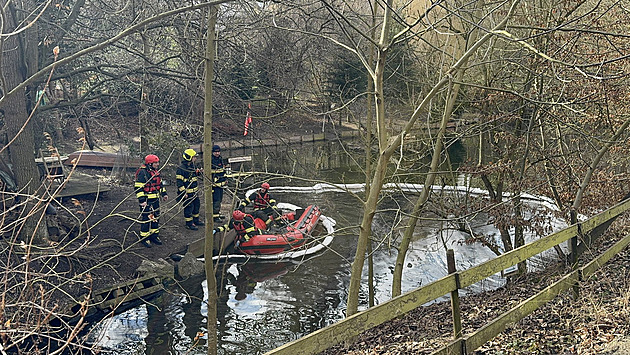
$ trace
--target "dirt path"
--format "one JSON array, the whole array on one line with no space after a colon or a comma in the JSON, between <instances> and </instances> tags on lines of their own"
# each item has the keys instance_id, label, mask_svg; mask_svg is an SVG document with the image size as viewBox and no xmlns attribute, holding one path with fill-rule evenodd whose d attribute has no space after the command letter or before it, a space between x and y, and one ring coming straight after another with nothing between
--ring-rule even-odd
<instances>
[{"instance_id":1,"label":"dirt path","mask_svg":"<svg viewBox=\"0 0 630 355\"><path fill-rule=\"evenodd\" d=\"M169 201L161 204L162 213L160 219L160 236L164 245L154 245L149 249L139 243L139 224L135 222L139 215L139 206L131 185L115 185L108 192L97 198L91 195L64 200L64 206L77 217L88 215L87 230L82 230L80 235L76 236L73 244L87 244L81 249L74 268L77 272L89 270L92 275L94 290L110 287L117 283L130 280L138 276L137 270L144 260L155 261L162 259L169 263L174 264L170 257L174 253L185 251L188 245L204 236L204 226L195 232L185 228L181 203L175 201L174 186L168 186ZM223 203L222 214L229 214L230 202L226 196ZM203 221L204 204L202 195L201 214Z\"/></svg>"}]
</instances>

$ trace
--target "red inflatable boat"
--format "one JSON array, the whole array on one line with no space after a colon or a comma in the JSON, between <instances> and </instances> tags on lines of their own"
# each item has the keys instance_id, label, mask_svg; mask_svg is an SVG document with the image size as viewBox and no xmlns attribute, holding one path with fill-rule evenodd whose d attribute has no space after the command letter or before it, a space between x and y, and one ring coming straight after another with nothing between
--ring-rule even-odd
<instances>
[{"instance_id":1,"label":"red inflatable boat","mask_svg":"<svg viewBox=\"0 0 630 355\"><path fill-rule=\"evenodd\" d=\"M276 254L300 247L304 244L317 224L321 215L320 209L314 205L307 206L307 208L286 214L276 220L276 224L286 224L286 227L279 227L275 226L268 230L264 230L266 226L264 222L257 218L255 221L256 225L267 234L263 234L254 236L247 241L240 244L238 250L243 253L252 255L271 254Z\"/></svg>"}]
</instances>

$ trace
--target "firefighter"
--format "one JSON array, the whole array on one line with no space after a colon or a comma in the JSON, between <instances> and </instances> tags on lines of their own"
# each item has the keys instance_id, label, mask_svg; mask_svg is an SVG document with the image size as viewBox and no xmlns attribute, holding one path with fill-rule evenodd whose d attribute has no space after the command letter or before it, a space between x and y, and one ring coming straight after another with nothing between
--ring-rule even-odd
<instances>
[{"instance_id":1,"label":"firefighter","mask_svg":"<svg viewBox=\"0 0 630 355\"><path fill-rule=\"evenodd\" d=\"M193 149L187 149L183 152L182 161L176 172L176 180L178 191L178 201L183 201L184 210L183 208L185 228L192 230L198 230L198 227L206 224L199 219L200 201L198 194L198 177L202 174L201 170L196 168L197 152Z\"/></svg>"},{"instance_id":2,"label":"firefighter","mask_svg":"<svg viewBox=\"0 0 630 355\"><path fill-rule=\"evenodd\" d=\"M228 231L232 229L236 231L235 247L238 248L240 244L248 241L253 236L262 234L262 232L255 226L254 217L239 210L235 210L232 214L232 218L230 219L229 223L219 227L214 227L213 234L224 231Z\"/></svg>"},{"instance_id":3,"label":"firefighter","mask_svg":"<svg viewBox=\"0 0 630 355\"><path fill-rule=\"evenodd\" d=\"M141 212L140 219L141 223L140 234L141 242L145 247L150 248L152 243L158 245L163 244L159 237L160 196L165 202L169 199L166 190L162 183L159 170L159 159L157 155L150 154L145 157L144 163L136 172L136 177L134 186Z\"/></svg>"},{"instance_id":4,"label":"firefighter","mask_svg":"<svg viewBox=\"0 0 630 355\"><path fill-rule=\"evenodd\" d=\"M215 222L221 222L224 218L220 215L220 211L224 190L227 184L227 179L225 175L225 168L221 154L221 148L217 145L213 145L212 150L211 170L212 186L213 212L213 218Z\"/></svg>"},{"instance_id":5,"label":"firefighter","mask_svg":"<svg viewBox=\"0 0 630 355\"><path fill-rule=\"evenodd\" d=\"M276 201L269 195L270 184L266 182L263 182L259 190L254 193L241 202L239 210L243 211L246 206L253 203L254 216L264 221L268 228L273 220L281 215L281 214L276 205Z\"/></svg>"}]
</instances>

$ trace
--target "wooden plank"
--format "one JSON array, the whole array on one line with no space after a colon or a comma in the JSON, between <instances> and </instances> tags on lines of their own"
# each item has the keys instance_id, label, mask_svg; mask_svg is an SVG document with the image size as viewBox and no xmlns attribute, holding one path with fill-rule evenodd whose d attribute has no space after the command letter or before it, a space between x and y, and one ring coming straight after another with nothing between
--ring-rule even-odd
<instances>
[{"instance_id":1,"label":"wooden plank","mask_svg":"<svg viewBox=\"0 0 630 355\"><path fill-rule=\"evenodd\" d=\"M215 234L214 239L214 245L213 247L215 251L223 253L228 246L235 241L236 237L236 231L232 229L226 232L222 232ZM202 254L201 256L203 256L203 252Z\"/></svg>"},{"instance_id":2,"label":"wooden plank","mask_svg":"<svg viewBox=\"0 0 630 355\"><path fill-rule=\"evenodd\" d=\"M577 234L577 225L573 225L565 229L513 250L498 257L481 264L473 268L460 272L460 287L464 288L474 284L509 267L551 248L569 239Z\"/></svg>"},{"instance_id":3,"label":"wooden plank","mask_svg":"<svg viewBox=\"0 0 630 355\"><path fill-rule=\"evenodd\" d=\"M264 139L266 140L261 140L259 145L255 145L258 146L277 146L278 144L278 140L274 139ZM248 146L252 146L250 143Z\"/></svg>"},{"instance_id":4,"label":"wooden plank","mask_svg":"<svg viewBox=\"0 0 630 355\"><path fill-rule=\"evenodd\" d=\"M252 161L252 157L250 156L243 156L239 157L236 157L228 158L228 161L231 165L231 163L248 162Z\"/></svg>"},{"instance_id":5,"label":"wooden plank","mask_svg":"<svg viewBox=\"0 0 630 355\"><path fill-rule=\"evenodd\" d=\"M302 136L292 136L294 137L289 137L287 141L289 142L287 143L302 143Z\"/></svg>"},{"instance_id":6,"label":"wooden plank","mask_svg":"<svg viewBox=\"0 0 630 355\"><path fill-rule=\"evenodd\" d=\"M226 174L225 176L229 178L246 178L250 176L255 175L255 173L247 172L236 172L234 173Z\"/></svg>"},{"instance_id":7,"label":"wooden plank","mask_svg":"<svg viewBox=\"0 0 630 355\"><path fill-rule=\"evenodd\" d=\"M555 298L561 292L572 287L578 281L579 273L577 270L568 274L558 281L549 286L537 294L522 302L517 306L506 312L490 323L484 326L470 335L464 338L466 345L467 354L471 354L477 349L503 331L509 325L515 323Z\"/></svg>"},{"instance_id":8,"label":"wooden plank","mask_svg":"<svg viewBox=\"0 0 630 355\"><path fill-rule=\"evenodd\" d=\"M233 230L231 230L226 233L222 232L217 233L214 237L214 243L213 247L215 251L219 251L223 252L228 245L233 242L236 236L236 232ZM205 238L201 238L196 240L189 244L186 251L192 253L195 257L199 258L204 257L205 249ZM215 227L222 225L223 224L215 224ZM222 240L224 241L222 246Z\"/></svg>"},{"instance_id":9,"label":"wooden plank","mask_svg":"<svg viewBox=\"0 0 630 355\"><path fill-rule=\"evenodd\" d=\"M589 232L610 219L619 215L625 212L630 209L630 199L623 201L599 214L596 215L583 222L582 223L582 232L585 233Z\"/></svg>"},{"instance_id":10,"label":"wooden plank","mask_svg":"<svg viewBox=\"0 0 630 355\"><path fill-rule=\"evenodd\" d=\"M110 287L97 290L93 293L96 295L100 295L108 293L116 289L123 287L127 287L132 286L137 283L141 283L147 280L152 279L156 279L157 281L155 282L160 283L159 279L156 275L152 274L146 276L129 281L122 283L117 284Z\"/></svg>"},{"instance_id":11,"label":"wooden plank","mask_svg":"<svg viewBox=\"0 0 630 355\"><path fill-rule=\"evenodd\" d=\"M139 291L145 288L145 285L142 283L135 283L137 284L133 285L132 290L135 292Z\"/></svg>"},{"instance_id":12,"label":"wooden plank","mask_svg":"<svg viewBox=\"0 0 630 355\"><path fill-rule=\"evenodd\" d=\"M76 151L68 155L68 159L63 163L66 165L74 165L86 167L106 167L110 168L114 167L137 168L143 163L143 159L123 154L86 150L79 151Z\"/></svg>"},{"instance_id":13,"label":"wooden plank","mask_svg":"<svg viewBox=\"0 0 630 355\"><path fill-rule=\"evenodd\" d=\"M213 248L215 252L223 252L227 246L231 244L236 238L236 231L232 229L227 232L228 233L222 232L217 233L214 237L214 243ZM186 251L198 258L204 257L206 241L205 238L200 238L189 244ZM224 224L215 223L215 228Z\"/></svg>"},{"instance_id":14,"label":"wooden plank","mask_svg":"<svg viewBox=\"0 0 630 355\"><path fill-rule=\"evenodd\" d=\"M152 294L163 291L163 286L160 284L158 285L135 292L130 292L113 299L108 300L96 306L99 308L102 309L113 309L117 307L122 303L129 302L140 299Z\"/></svg>"},{"instance_id":15,"label":"wooden plank","mask_svg":"<svg viewBox=\"0 0 630 355\"><path fill-rule=\"evenodd\" d=\"M462 350L463 338L459 338L454 341L434 352L430 354L433 355L459 355L463 354Z\"/></svg>"},{"instance_id":16,"label":"wooden plank","mask_svg":"<svg viewBox=\"0 0 630 355\"><path fill-rule=\"evenodd\" d=\"M606 263L612 258L620 252L627 246L630 244L630 233L610 248L605 252L587 264L582 268L583 277L593 274L594 272Z\"/></svg>"},{"instance_id":17,"label":"wooden plank","mask_svg":"<svg viewBox=\"0 0 630 355\"><path fill-rule=\"evenodd\" d=\"M204 256L205 241L205 237L200 239L196 240L189 244L188 247L187 252L188 252L192 253L196 258Z\"/></svg>"},{"instance_id":18,"label":"wooden plank","mask_svg":"<svg viewBox=\"0 0 630 355\"><path fill-rule=\"evenodd\" d=\"M68 160L68 156L67 156L61 155L63 156L52 156L35 158L35 162L39 164L47 163L50 166L54 167L59 165L59 162L63 162L67 160Z\"/></svg>"},{"instance_id":19,"label":"wooden plank","mask_svg":"<svg viewBox=\"0 0 630 355\"><path fill-rule=\"evenodd\" d=\"M316 354L372 328L406 313L430 301L449 293L456 288L456 275L449 275L418 289L409 292L362 312L353 315L332 325L318 330L299 339L284 345L265 354L307 355Z\"/></svg>"},{"instance_id":20,"label":"wooden plank","mask_svg":"<svg viewBox=\"0 0 630 355\"><path fill-rule=\"evenodd\" d=\"M355 137L360 135L360 131L342 131L337 134L329 132L321 133L316 133L304 135L288 137L284 137L280 139L275 138L267 139L256 139L252 140L248 138L241 140L236 140L218 141L212 143L217 144L223 149L228 150L232 149L253 148L265 146L275 146L289 144L300 144L306 142L313 142L337 139L339 134L340 137ZM203 153L203 144L194 144L189 146L197 152L199 153Z\"/></svg>"},{"instance_id":21,"label":"wooden plank","mask_svg":"<svg viewBox=\"0 0 630 355\"><path fill-rule=\"evenodd\" d=\"M101 183L93 177L86 175L80 174L76 171L73 171L63 183L63 188L58 189L61 183L56 181L52 185L50 189L53 194L53 197L60 198L106 192L110 190L110 186Z\"/></svg>"},{"instance_id":22,"label":"wooden plank","mask_svg":"<svg viewBox=\"0 0 630 355\"><path fill-rule=\"evenodd\" d=\"M238 149L247 147L250 145L239 141L230 141L230 148L234 148Z\"/></svg>"}]
</instances>

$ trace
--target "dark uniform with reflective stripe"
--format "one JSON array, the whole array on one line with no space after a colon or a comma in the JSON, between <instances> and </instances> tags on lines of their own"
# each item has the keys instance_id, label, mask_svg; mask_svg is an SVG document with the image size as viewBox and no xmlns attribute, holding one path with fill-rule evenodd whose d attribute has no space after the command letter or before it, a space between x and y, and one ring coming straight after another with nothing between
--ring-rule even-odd
<instances>
[{"instance_id":1,"label":"dark uniform with reflective stripe","mask_svg":"<svg viewBox=\"0 0 630 355\"><path fill-rule=\"evenodd\" d=\"M198 177L200 176L200 172L195 167L193 162L184 160L177 169L176 174L176 179L178 191L178 200L183 199L184 213L184 219L187 226L199 225L200 200L198 196Z\"/></svg>"},{"instance_id":2,"label":"dark uniform with reflective stripe","mask_svg":"<svg viewBox=\"0 0 630 355\"><path fill-rule=\"evenodd\" d=\"M211 162L211 172L213 184L212 185L213 211L213 218L219 218L220 214L221 202L222 202L224 189L227 184L227 179L225 175L225 167L221 156L216 156L213 154ZM213 152L215 152L215 148L213 146Z\"/></svg>"},{"instance_id":3,"label":"dark uniform with reflective stripe","mask_svg":"<svg viewBox=\"0 0 630 355\"><path fill-rule=\"evenodd\" d=\"M163 186L159 171L155 169L150 165L143 165L137 170L135 183L134 185L137 197L140 204L147 202L146 206L141 207L141 214L140 218L141 224L141 230L140 232L141 240L155 239L159 239L159 225L160 203L160 198L167 195L165 187Z\"/></svg>"},{"instance_id":4,"label":"dark uniform with reflective stripe","mask_svg":"<svg viewBox=\"0 0 630 355\"><path fill-rule=\"evenodd\" d=\"M264 193L262 188L258 190L249 197L250 198L246 197L241 203L241 210L249 204L253 203L255 213L254 214L255 217L259 218L265 222L268 227L273 220L273 217L277 217L281 215L276 206L276 200L272 199L267 189Z\"/></svg>"},{"instance_id":5,"label":"dark uniform with reflective stripe","mask_svg":"<svg viewBox=\"0 0 630 355\"><path fill-rule=\"evenodd\" d=\"M232 218L229 223L219 227L215 227L215 231L219 232L224 231L228 231L232 229L236 231L237 236L236 241L242 242L246 242L253 236L262 234L261 230L255 227L254 218L252 215L246 214L243 220L237 221Z\"/></svg>"}]
</instances>

